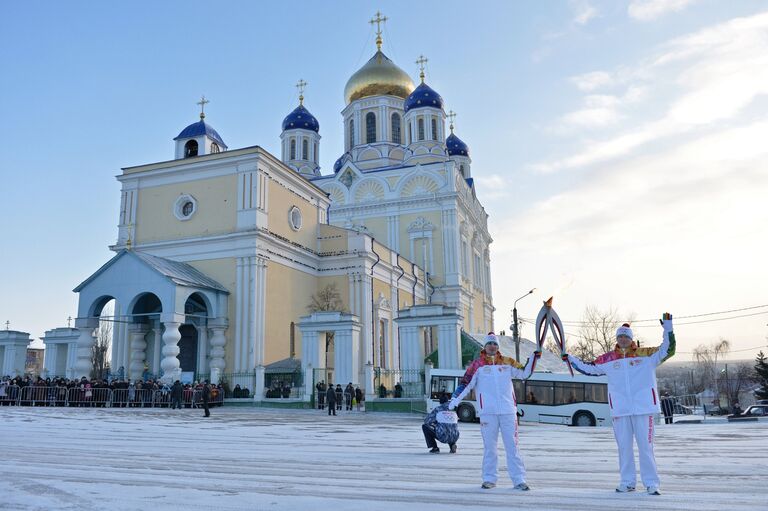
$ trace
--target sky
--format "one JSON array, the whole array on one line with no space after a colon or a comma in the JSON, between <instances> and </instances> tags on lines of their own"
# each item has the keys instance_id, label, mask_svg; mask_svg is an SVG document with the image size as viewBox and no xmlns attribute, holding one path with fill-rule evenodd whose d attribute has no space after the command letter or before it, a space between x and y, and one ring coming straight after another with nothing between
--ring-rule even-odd
<instances>
[{"instance_id":1,"label":"sky","mask_svg":"<svg viewBox=\"0 0 768 511\"><path fill-rule=\"evenodd\" d=\"M0 19L0 137L6 148L0 155L0 322L38 337L76 315L77 297L71 290L112 256L107 247L117 239L120 168L174 158L174 137L197 118L200 95L210 99L205 117L231 148L259 145L279 156L280 121L297 105L296 81L306 79L305 104L320 122L322 169L327 174L343 151L341 114L345 81L374 53L374 32L368 21L379 10L389 18L384 29L384 52L417 80L416 57L427 55L427 82L444 97L446 109L457 111L456 132L470 147L477 194L489 215L496 330L508 329L513 301L535 286L537 291L517 304L521 318L534 318L542 301L551 295L574 343L586 306L616 310L620 318L646 320L670 311L677 316L678 357L685 360L696 346L726 338L732 342L732 358L751 358L768 343L768 268L765 264L768 178L768 4L755 0L582 0L541 2L381 1L207 2L135 1L128 6L104 2L11 2ZM660 342L661 330L650 322L636 321L636 336L650 345ZM532 336L531 324L524 324L522 334Z\"/></svg>"}]
</instances>

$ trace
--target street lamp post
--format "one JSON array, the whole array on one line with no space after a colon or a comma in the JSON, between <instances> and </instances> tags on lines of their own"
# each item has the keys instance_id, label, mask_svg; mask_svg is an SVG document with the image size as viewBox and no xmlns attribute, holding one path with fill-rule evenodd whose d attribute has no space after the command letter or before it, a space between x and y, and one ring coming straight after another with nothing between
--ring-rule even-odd
<instances>
[{"instance_id":1,"label":"street lamp post","mask_svg":"<svg viewBox=\"0 0 768 511\"><path fill-rule=\"evenodd\" d=\"M511 327L513 331L513 340L515 344L515 359L518 360L520 359L519 346L520 338L519 334L518 321L517 310L516 306L517 302L531 294L537 289L533 288L524 295L514 301L513 310L513 323Z\"/></svg>"}]
</instances>

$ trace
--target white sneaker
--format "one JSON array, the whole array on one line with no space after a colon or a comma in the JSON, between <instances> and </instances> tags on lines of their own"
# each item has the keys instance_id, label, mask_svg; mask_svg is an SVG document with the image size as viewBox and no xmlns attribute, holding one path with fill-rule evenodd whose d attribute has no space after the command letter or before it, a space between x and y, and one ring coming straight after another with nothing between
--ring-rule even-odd
<instances>
[{"instance_id":1,"label":"white sneaker","mask_svg":"<svg viewBox=\"0 0 768 511\"><path fill-rule=\"evenodd\" d=\"M652 486L647 488L647 493L650 495L661 495L661 494L658 487Z\"/></svg>"},{"instance_id":2,"label":"white sneaker","mask_svg":"<svg viewBox=\"0 0 768 511\"><path fill-rule=\"evenodd\" d=\"M615 491L620 493L631 492L636 490L635 486L633 486L627 485L622 483L617 487Z\"/></svg>"}]
</instances>

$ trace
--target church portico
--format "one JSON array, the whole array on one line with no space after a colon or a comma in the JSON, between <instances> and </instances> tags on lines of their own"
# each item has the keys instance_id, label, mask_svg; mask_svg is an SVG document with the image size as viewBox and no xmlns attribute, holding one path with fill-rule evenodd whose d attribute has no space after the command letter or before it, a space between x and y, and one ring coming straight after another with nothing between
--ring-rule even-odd
<instances>
[{"instance_id":1,"label":"church portico","mask_svg":"<svg viewBox=\"0 0 768 511\"><path fill-rule=\"evenodd\" d=\"M187 264L132 251L123 250L74 290L80 294L79 313L75 324L79 330L76 369L76 377L90 376L92 347L95 341L94 333L100 319L114 321L114 335L112 341L112 370L133 380L142 379L151 371L155 374L162 372L162 381L169 382L180 379L182 371L198 375L215 366L219 375L225 366L223 348L226 343L222 331L209 342L208 329L209 320L219 330L229 322L224 318L217 318L218 311L227 311L227 289ZM114 318L102 318L102 310L111 299L115 301ZM207 358L210 343L211 361ZM178 358L181 353L184 364ZM185 341L179 346L183 336Z\"/></svg>"},{"instance_id":2,"label":"church portico","mask_svg":"<svg viewBox=\"0 0 768 511\"><path fill-rule=\"evenodd\" d=\"M302 335L302 370L307 374L316 369L324 370L328 383L332 378L334 382L343 384L350 382L369 388L373 387L364 385L365 375L361 370L361 335L362 325L357 315L332 311L315 312L300 319L299 325ZM330 344L329 339L332 339L333 359L333 366L329 367L327 362Z\"/></svg>"}]
</instances>

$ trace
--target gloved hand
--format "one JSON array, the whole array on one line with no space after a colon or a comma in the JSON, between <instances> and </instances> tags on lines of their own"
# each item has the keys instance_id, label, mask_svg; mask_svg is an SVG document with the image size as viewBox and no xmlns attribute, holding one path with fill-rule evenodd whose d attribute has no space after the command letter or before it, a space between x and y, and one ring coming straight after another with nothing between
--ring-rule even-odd
<instances>
[{"instance_id":1,"label":"gloved hand","mask_svg":"<svg viewBox=\"0 0 768 511\"><path fill-rule=\"evenodd\" d=\"M459 402L460 401L455 398L454 398L450 400L448 404L448 408L449 410L453 410L458 406Z\"/></svg>"},{"instance_id":2,"label":"gloved hand","mask_svg":"<svg viewBox=\"0 0 768 511\"><path fill-rule=\"evenodd\" d=\"M565 362L567 362L569 359L569 355L567 353L563 353L561 356L561 359Z\"/></svg>"},{"instance_id":3,"label":"gloved hand","mask_svg":"<svg viewBox=\"0 0 768 511\"><path fill-rule=\"evenodd\" d=\"M538 351L534 351L533 354L535 359L540 359L542 355L542 352L537 350Z\"/></svg>"},{"instance_id":4,"label":"gloved hand","mask_svg":"<svg viewBox=\"0 0 768 511\"><path fill-rule=\"evenodd\" d=\"M661 324L665 333L672 332L673 330L672 315L671 313L667 313L665 312L662 317L660 321Z\"/></svg>"}]
</instances>

